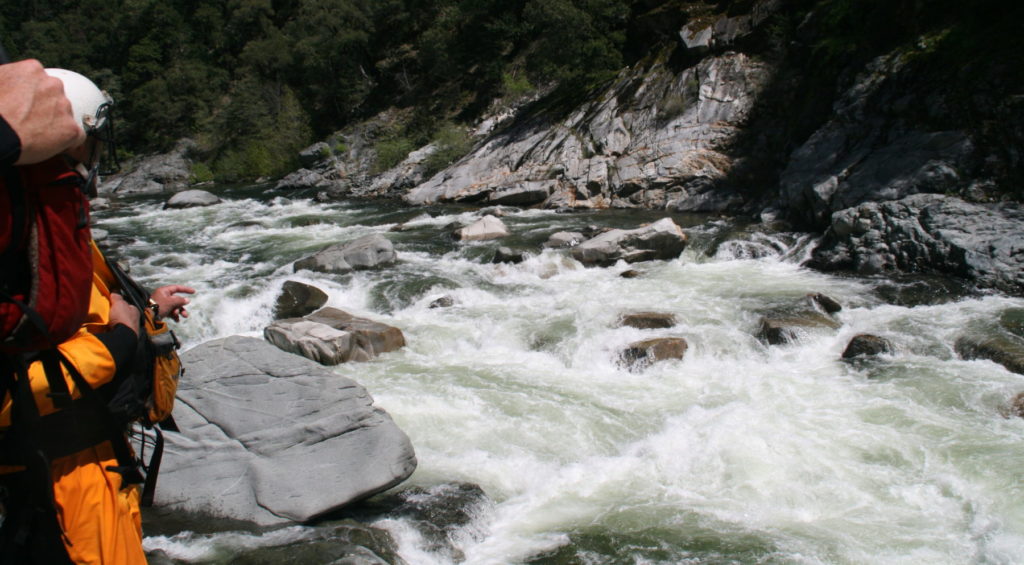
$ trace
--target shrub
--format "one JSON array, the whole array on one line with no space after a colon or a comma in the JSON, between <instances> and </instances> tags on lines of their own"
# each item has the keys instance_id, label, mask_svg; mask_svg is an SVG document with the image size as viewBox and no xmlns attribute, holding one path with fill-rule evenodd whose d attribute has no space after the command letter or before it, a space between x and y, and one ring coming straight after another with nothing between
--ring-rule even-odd
<instances>
[{"instance_id":1,"label":"shrub","mask_svg":"<svg viewBox=\"0 0 1024 565\"><path fill-rule=\"evenodd\" d=\"M190 181L192 184L196 184L214 180L214 174L211 168L206 163L200 162L196 162L192 164L190 174Z\"/></svg>"},{"instance_id":2,"label":"shrub","mask_svg":"<svg viewBox=\"0 0 1024 565\"><path fill-rule=\"evenodd\" d=\"M465 127L446 121L434 136L432 141L437 149L425 159L424 164L426 176L431 176L453 163L469 152L472 147L472 139Z\"/></svg>"},{"instance_id":3,"label":"shrub","mask_svg":"<svg viewBox=\"0 0 1024 565\"><path fill-rule=\"evenodd\" d=\"M377 142L374 147L376 154L376 160L373 168L375 173L380 173L389 169L399 164L409 153L415 149L412 140L402 136L396 136L383 139Z\"/></svg>"}]
</instances>

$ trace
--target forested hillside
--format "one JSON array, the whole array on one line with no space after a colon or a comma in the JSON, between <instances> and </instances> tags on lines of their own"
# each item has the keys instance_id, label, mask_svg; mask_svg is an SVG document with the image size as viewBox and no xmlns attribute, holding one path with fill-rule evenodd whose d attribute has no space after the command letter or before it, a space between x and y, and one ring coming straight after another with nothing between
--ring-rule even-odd
<instances>
[{"instance_id":1,"label":"forested hillside","mask_svg":"<svg viewBox=\"0 0 1024 565\"><path fill-rule=\"evenodd\" d=\"M226 181L280 174L292 168L296 151L351 122L393 107L412 109L409 118L390 135L391 150L401 154L446 133L454 123L471 123L494 106L541 89L555 88L554 97L579 97L624 67L654 56L680 59L678 30L687 22L750 10L754 0L716 1L642 0L278 0L8 0L0 8L1 40L13 58L38 57L47 66L71 68L91 77L118 100L119 134L124 152L140 153L163 150L185 135L198 140L207 174ZM988 0L967 3L950 0L789 0L771 27L771 37L764 38L764 57L791 58L802 87L813 82L829 93L841 72L891 48L935 31L958 34L942 64L964 65L964 74L975 70L971 65L1005 64L1010 84L1020 84L1020 64L992 59L1014 50L1019 38L1008 30L1019 21L1003 11L1020 12L1010 1ZM803 107L791 134L802 135L830 108L831 99L816 88L793 94ZM816 20L806 26L807 15L814 12Z\"/></svg>"}]
</instances>

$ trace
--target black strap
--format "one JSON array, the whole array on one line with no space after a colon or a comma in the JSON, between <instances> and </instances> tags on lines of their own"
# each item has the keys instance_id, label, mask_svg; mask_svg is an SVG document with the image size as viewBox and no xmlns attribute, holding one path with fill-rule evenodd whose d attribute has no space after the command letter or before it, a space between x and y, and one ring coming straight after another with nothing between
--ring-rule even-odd
<instances>
[{"instance_id":1,"label":"black strap","mask_svg":"<svg viewBox=\"0 0 1024 565\"><path fill-rule=\"evenodd\" d=\"M102 423L113 448L118 465L106 469L121 473L123 481L127 484L142 484L145 480L139 469L139 462L133 455L127 441L124 426L113 418L99 394L92 388L73 364L60 353L60 360L81 392L81 396L96 406L101 415Z\"/></svg>"},{"instance_id":2,"label":"black strap","mask_svg":"<svg viewBox=\"0 0 1024 565\"><path fill-rule=\"evenodd\" d=\"M162 432L158 427L154 427L153 430L154 437L153 452L146 470L146 476L140 499L140 505L144 507L152 507L154 500L156 487L156 483L162 459L162 455L164 447L164 441Z\"/></svg>"}]
</instances>

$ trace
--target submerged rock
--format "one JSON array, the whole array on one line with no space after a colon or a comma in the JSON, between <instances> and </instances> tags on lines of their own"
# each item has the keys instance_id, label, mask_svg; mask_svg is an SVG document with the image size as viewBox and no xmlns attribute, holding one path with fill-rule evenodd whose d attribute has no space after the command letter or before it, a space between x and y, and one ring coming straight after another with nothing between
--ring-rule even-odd
<instances>
[{"instance_id":1,"label":"submerged rock","mask_svg":"<svg viewBox=\"0 0 1024 565\"><path fill-rule=\"evenodd\" d=\"M621 316L618 322L618 327L631 327L641 329L648 329L669 328L675 326L677 321L674 315L670 313L652 312L639 312L635 313L631 313Z\"/></svg>"},{"instance_id":2,"label":"submerged rock","mask_svg":"<svg viewBox=\"0 0 1024 565\"><path fill-rule=\"evenodd\" d=\"M165 434L166 446L156 497L157 506L269 525L290 522L307 522L401 483L415 470L416 460L412 445L386 412L376 407L366 390L354 381L310 361L287 353L259 339L236 336L204 343L182 354L189 376L181 381L173 417L183 432Z\"/></svg>"},{"instance_id":3,"label":"submerged rock","mask_svg":"<svg viewBox=\"0 0 1024 565\"><path fill-rule=\"evenodd\" d=\"M492 262L498 264L502 263L517 264L524 262L527 258L527 254L521 251L517 251L507 247L502 246L497 249Z\"/></svg>"},{"instance_id":4,"label":"submerged rock","mask_svg":"<svg viewBox=\"0 0 1024 565\"><path fill-rule=\"evenodd\" d=\"M397 255L391 242L384 236L377 234L371 234L357 239L349 243L332 245L325 248L311 256L295 262L292 269L296 272L303 269L319 272L342 274L357 270L374 268L380 266L393 263L397 260Z\"/></svg>"},{"instance_id":5,"label":"submerged rock","mask_svg":"<svg viewBox=\"0 0 1024 565\"><path fill-rule=\"evenodd\" d=\"M325 308L308 316L275 321L264 330L265 339L285 351L305 357L324 365L334 365L345 362L369 360L381 354L399 349L405 345L405 339L400 329L376 321L357 317L335 308Z\"/></svg>"},{"instance_id":6,"label":"submerged rock","mask_svg":"<svg viewBox=\"0 0 1024 565\"><path fill-rule=\"evenodd\" d=\"M990 334L982 335L971 334L958 338L954 347L960 357L967 360L978 359L986 359L1003 365L1007 370L1024 375L1024 341L1011 335Z\"/></svg>"}]
</instances>

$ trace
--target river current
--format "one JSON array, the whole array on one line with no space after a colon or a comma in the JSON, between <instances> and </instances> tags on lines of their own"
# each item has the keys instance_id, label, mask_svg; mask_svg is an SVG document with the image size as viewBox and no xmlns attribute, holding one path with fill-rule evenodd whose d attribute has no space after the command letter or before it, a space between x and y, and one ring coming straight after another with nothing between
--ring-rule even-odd
<instances>
[{"instance_id":1,"label":"river current","mask_svg":"<svg viewBox=\"0 0 1024 565\"><path fill-rule=\"evenodd\" d=\"M402 559L411 564L666 564L670 563L901 564L1024 563L1024 419L1003 416L1011 397L1024 390L1024 377L989 361L959 359L952 346L959 335L1024 306L1024 299L966 291L934 281L855 278L818 273L799 266L815 241L805 233L771 233L718 216L672 216L692 242L678 260L586 269L561 250L541 250L550 233L594 226L634 228L668 213L613 211L575 214L509 209L502 219L514 235L496 242L458 243L446 238L453 222L470 223L480 212L467 207L409 208L394 203L362 201L318 203L304 194L273 192L260 186L217 190L224 202L207 208L164 210L162 200L140 198L94 214L94 225L109 233L103 245L130 263L133 275L147 285L183 283L197 288L188 319L174 328L187 347L234 334L261 336L284 280L311 283L329 294L328 305L396 326L406 335L407 347L365 363L339 365L335 370L360 382L411 438L420 466L398 489L420 488L425 494L454 485L478 485L485 495L441 544L433 543L407 518L381 515L371 525L391 532ZM242 554L252 563L305 563L277 549L328 536L325 526L294 526L266 531L186 525L173 531L146 523L146 550L163 552L177 563L232 563ZM386 268L343 276L292 272L291 264L329 244L344 242L379 232L393 241L400 261ZM802 302L808 293L823 293L841 302L840 328L807 331L794 343L770 347L754 337L765 312ZM618 356L630 342L659 336L683 336L690 344L684 358L630 371ZM893 353L851 364L839 359L852 335L874 333L893 343ZM679 323L670 329L643 330L616 325L621 314L640 311L671 312ZM489 262L499 244L527 251L528 260L516 265ZM448 308L429 307L443 295L453 300ZM628 268L640 272L634 279L620 276Z\"/></svg>"}]
</instances>

